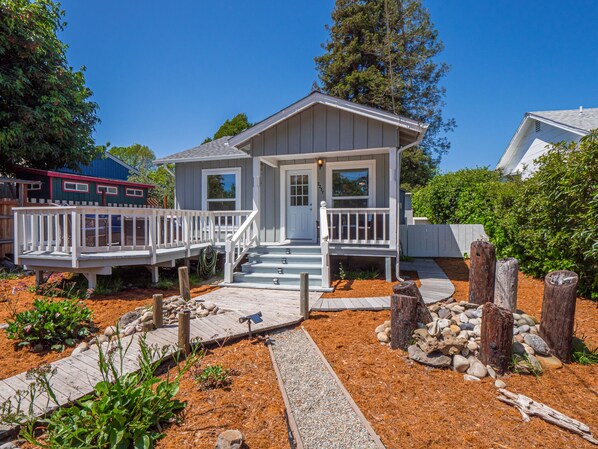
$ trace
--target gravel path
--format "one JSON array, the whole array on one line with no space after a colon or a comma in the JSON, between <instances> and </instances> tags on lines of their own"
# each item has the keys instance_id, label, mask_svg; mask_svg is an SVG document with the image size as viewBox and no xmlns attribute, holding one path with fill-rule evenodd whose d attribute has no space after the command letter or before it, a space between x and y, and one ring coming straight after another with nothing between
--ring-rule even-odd
<instances>
[{"instance_id":1,"label":"gravel path","mask_svg":"<svg viewBox=\"0 0 598 449\"><path fill-rule=\"evenodd\" d=\"M328 370L302 329L286 331L273 335L273 351L298 428L305 449L374 449L378 447L339 388L335 380Z\"/></svg>"}]
</instances>

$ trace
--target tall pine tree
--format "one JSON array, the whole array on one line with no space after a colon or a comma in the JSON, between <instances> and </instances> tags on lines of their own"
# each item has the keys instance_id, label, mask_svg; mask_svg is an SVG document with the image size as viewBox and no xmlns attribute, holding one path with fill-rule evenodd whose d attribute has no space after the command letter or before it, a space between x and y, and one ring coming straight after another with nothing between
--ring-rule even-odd
<instances>
[{"instance_id":1,"label":"tall pine tree","mask_svg":"<svg viewBox=\"0 0 598 449\"><path fill-rule=\"evenodd\" d=\"M436 57L443 49L443 44L431 22L429 13L420 0L337 0L332 15L333 24L327 27L331 39L323 45L326 54L315 58L323 90L332 95L407 116L429 124L428 130L420 148L405 151L403 166L402 183L409 188L425 184L433 175L442 155L450 149L450 142L443 134L455 128L455 121L442 116L445 92L439 81L448 73L448 64L436 61Z\"/></svg>"}]
</instances>

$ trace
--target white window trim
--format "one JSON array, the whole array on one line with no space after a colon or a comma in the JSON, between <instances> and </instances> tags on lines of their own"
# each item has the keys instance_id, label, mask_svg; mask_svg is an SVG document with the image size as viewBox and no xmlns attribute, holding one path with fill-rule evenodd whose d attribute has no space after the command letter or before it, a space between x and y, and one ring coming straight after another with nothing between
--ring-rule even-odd
<instances>
[{"instance_id":1,"label":"white window trim","mask_svg":"<svg viewBox=\"0 0 598 449\"><path fill-rule=\"evenodd\" d=\"M241 210L241 194L242 188L241 167L231 167L233 168L211 169L202 169L202 210L208 210L207 185L207 177L210 175L218 175L235 174L235 210ZM217 200L221 202L221 199Z\"/></svg>"},{"instance_id":2,"label":"white window trim","mask_svg":"<svg viewBox=\"0 0 598 449\"><path fill-rule=\"evenodd\" d=\"M310 201L312 205L312 218L315 225L319 208L317 204L317 163L309 163L307 164L296 164L280 165L280 177L280 213L280 241L286 241L287 196L287 172L289 171L309 169L311 170L311 183L310 188L311 196ZM317 240L316 232L317 226L314 225L314 234L311 241Z\"/></svg>"},{"instance_id":3,"label":"white window trim","mask_svg":"<svg viewBox=\"0 0 598 449\"><path fill-rule=\"evenodd\" d=\"M76 182L72 181L64 180L62 186L62 190L65 192L87 193L89 193L89 184L87 183ZM67 184L73 184L76 186L85 186L85 190L81 190L76 188L72 189L66 187Z\"/></svg>"},{"instance_id":4,"label":"white window trim","mask_svg":"<svg viewBox=\"0 0 598 449\"><path fill-rule=\"evenodd\" d=\"M101 190L99 189L104 188L106 188L106 195L109 196L117 196L118 194L118 188L117 186L101 185L97 185L96 188L96 193L98 194L102 194ZM115 189L115 193L111 193L107 190L109 189Z\"/></svg>"},{"instance_id":5,"label":"white window trim","mask_svg":"<svg viewBox=\"0 0 598 449\"><path fill-rule=\"evenodd\" d=\"M328 208L333 208L332 193L332 171L335 169L340 169L344 168L349 169L356 169L367 168L369 171L368 202L368 208L372 208L375 207L376 199L376 162L375 158L370 160L361 160L351 161L331 162L325 163L326 169L326 200ZM335 199L347 199L362 198L364 197L338 197Z\"/></svg>"},{"instance_id":6,"label":"white window trim","mask_svg":"<svg viewBox=\"0 0 598 449\"><path fill-rule=\"evenodd\" d=\"M125 189L125 195L126 197L143 198L144 194L143 189L133 188L129 187ZM136 193L141 193L139 194Z\"/></svg>"},{"instance_id":7,"label":"white window trim","mask_svg":"<svg viewBox=\"0 0 598 449\"><path fill-rule=\"evenodd\" d=\"M40 183L32 184L27 184L28 190L31 191L37 191L41 190L42 186L42 185L41 181Z\"/></svg>"}]
</instances>

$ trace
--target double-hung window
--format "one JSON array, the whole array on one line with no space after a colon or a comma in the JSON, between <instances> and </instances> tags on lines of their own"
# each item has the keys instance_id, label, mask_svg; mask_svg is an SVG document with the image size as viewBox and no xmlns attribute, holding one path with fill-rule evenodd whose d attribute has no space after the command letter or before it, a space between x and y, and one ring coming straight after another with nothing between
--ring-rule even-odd
<instances>
[{"instance_id":1,"label":"double-hung window","mask_svg":"<svg viewBox=\"0 0 598 449\"><path fill-rule=\"evenodd\" d=\"M143 191L142 189L128 188L126 188L125 195L129 197L142 197L144 196Z\"/></svg>"},{"instance_id":2,"label":"double-hung window","mask_svg":"<svg viewBox=\"0 0 598 449\"><path fill-rule=\"evenodd\" d=\"M229 169L206 169L202 170L202 205L204 210L215 211L227 211L240 209L241 172L241 168L233 168Z\"/></svg>"},{"instance_id":3,"label":"double-hung window","mask_svg":"<svg viewBox=\"0 0 598 449\"><path fill-rule=\"evenodd\" d=\"M373 207L375 195L375 160L368 161L334 162L327 163L327 199L330 207L335 208L364 208Z\"/></svg>"}]
</instances>

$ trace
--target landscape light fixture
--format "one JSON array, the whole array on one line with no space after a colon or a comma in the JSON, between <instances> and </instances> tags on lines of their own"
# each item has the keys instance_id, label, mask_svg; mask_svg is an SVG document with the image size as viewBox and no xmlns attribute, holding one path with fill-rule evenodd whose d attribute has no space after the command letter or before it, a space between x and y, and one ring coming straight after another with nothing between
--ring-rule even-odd
<instances>
[{"instance_id":1,"label":"landscape light fixture","mask_svg":"<svg viewBox=\"0 0 598 449\"><path fill-rule=\"evenodd\" d=\"M249 339L252 339L252 334L251 323L257 324L262 322L262 313L263 312L259 311L258 312L250 315L243 316L239 318L239 323L242 323L247 322L248 326Z\"/></svg>"}]
</instances>

